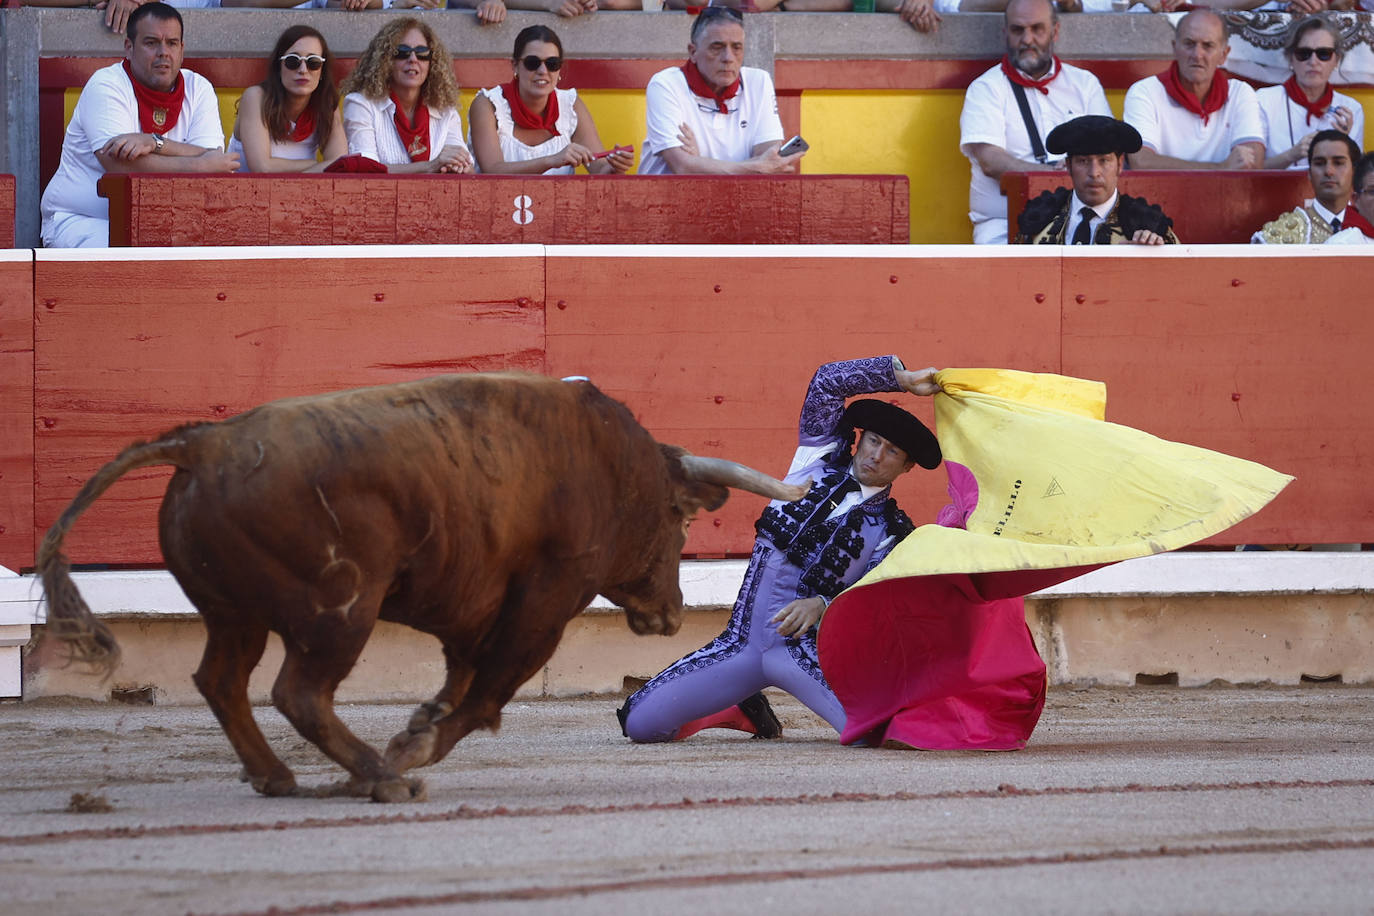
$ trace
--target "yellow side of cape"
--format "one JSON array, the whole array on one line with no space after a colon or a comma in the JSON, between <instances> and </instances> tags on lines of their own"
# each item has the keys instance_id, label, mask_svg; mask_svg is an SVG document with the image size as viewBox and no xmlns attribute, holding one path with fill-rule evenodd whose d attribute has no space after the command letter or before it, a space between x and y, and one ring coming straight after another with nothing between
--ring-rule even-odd
<instances>
[{"instance_id":1,"label":"yellow side of cape","mask_svg":"<svg viewBox=\"0 0 1374 916\"><path fill-rule=\"evenodd\" d=\"M932 525L920 526L854 588L897 577L1071 567L1115 562L1177 549L1223 531L1267 505L1293 478L1259 464L1189 445L1163 440L1132 428L1105 422L1105 385L1057 375L1001 370L945 370L935 376L943 390L935 396L937 434L945 460L966 466L977 480L977 506L967 521L967 530Z\"/></svg>"}]
</instances>

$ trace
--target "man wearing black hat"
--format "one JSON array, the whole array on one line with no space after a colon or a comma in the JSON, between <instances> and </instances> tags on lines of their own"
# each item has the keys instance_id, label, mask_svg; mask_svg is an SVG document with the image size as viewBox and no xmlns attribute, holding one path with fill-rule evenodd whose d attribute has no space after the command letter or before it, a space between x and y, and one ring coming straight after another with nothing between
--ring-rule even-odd
<instances>
[{"instance_id":1,"label":"man wearing black hat","mask_svg":"<svg viewBox=\"0 0 1374 916\"><path fill-rule=\"evenodd\" d=\"M782 731L760 690L771 685L785 689L840 731L845 723L845 712L821 673L816 650L816 627L830 600L872 568L914 527L890 496L891 482L917 464L932 470L942 462L937 438L915 416L883 400L864 399L845 406L845 400L856 395L903 390L920 396L937 393L933 369L910 371L894 356L831 363L820 367L812 378L801 413L799 446L785 480L813 484L806 495L793 503L772 502L758 519L753 553L727 629L708 645L673 664L630 697L618 712L624 734L637 742L673 741L708 727L728 727L776 738Z\"/></svg>"},{"instance_id":2,"label":"man wearing black hat","mask_svg":"<svg viewBox=\"0 0 1374 916\"><path fill-rule=\"evenodd\" d=\"M1053 153L1066 154L1066 165L1074 187L1047 191L1028 203L1018 218L1019 231L1013 243L1026 244L1131 244L1154 245L1179 243L1170 220L1159 207L1141 199L1118 193L1117 187L1126 154L1140 150L1142 141L1138 132L1130 125L1110 117L1091 115L1076 118L1056 127L1047 137L1046 146Z\"/></svg>"}]
</instances>

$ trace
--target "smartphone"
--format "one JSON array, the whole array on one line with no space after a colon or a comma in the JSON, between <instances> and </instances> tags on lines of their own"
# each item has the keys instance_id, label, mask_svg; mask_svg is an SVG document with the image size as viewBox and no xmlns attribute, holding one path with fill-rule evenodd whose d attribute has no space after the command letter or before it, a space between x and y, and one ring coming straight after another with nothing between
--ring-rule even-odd
<instances>
[{"instance_id":1,"label":"smartphone","mask_svg":"<svg viewBox=\"0 0 1374 916\"><path fill-rule=\"evenodd\" d=\"M807 151L810 145L798 135L785 142L779 151L779 155L783 157Z\"/></svg>"}]
</instances>

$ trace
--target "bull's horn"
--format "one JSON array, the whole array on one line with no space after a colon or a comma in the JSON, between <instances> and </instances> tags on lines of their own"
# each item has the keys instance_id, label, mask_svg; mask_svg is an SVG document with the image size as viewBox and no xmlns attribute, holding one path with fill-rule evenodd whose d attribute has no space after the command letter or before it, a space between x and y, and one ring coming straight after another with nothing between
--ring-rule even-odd
<instances>
[{"instance_id":1,"label":"bull's horn","mask_svg":"<svg viewBox=\"0 0 1374 916\"><path fill-rule=\"evenodd\" d=\"M743 490L774 499L790 502L800 498L810 489L810 483L798 484L789 484L742 464L724 459L689 455L683 455L680 460L687 478Z\"/></svg>"}]
</instances>

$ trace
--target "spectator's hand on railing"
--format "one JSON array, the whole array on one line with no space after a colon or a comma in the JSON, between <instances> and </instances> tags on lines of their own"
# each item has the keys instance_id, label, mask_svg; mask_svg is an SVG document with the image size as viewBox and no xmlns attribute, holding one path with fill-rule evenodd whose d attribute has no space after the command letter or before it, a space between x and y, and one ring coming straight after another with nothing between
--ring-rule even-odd
<instances>
[{"instance_id":1,"label":"spectator's hand on railing","mask_svg":"<svg viewBox=\"0 0 1374 916\"><path fill-rule=\"evenodd\" d=\"M1288 4L1288 10L1290 13L1306 15L1322 12L1328 9L1331 5L1325 0L1291 0Z\"/></svg>"},{"instance_id":2,"label":"spectator's hand on railing","mask_svg":"<svg viewBox=\"0 0 1374 916\"><path fill-rule=\"evenodd\" d=\"M917 30L924 33L936 32L942 19L934 9L932 0L903 0L898 10L899 17Z\"/></svg>"},{"instance_id":3,"label":"spectator's hand on railing","mask_svg":"<svg viewBox=\"0 0 1374 916\"><path fill-rule=\"evenodd\" d=\"M152 153L156 148L156 143L150 134L138 132L118 135L112 138L101 148L100 153L111 158L123 161L131 161Z\"/></svg>"},{"instance_id":4,"label":"spectator's hand on railing","mask_svg":"<svg viewBox=\"0 0 1374 916\"><path fill-rule=\"evenodd\" d=\"M120 34L125 33L129 15L147 0L98 0L95 6L96 10L103 10L105 14L105 24L113 33Z\"/></svg>"},{"instance_id":5,"label":"spectator's hand on railing","mask_svg":"<svg viewBox=\"0 0 1374 916\"><path fill-rule=\"evenodd\" d=\"M1147 229L1138 229L1132 236L1130 240L1130 244L1141 245L1165 245L1165 239L1156 233Z\"/></svg>"},{"instance_id":6,"label":"spectator's hand on railing","mask_svg":"<svg viewBox=\"0 0 1374 916\"><path fill-rule=\"evenodd\" d=\"M454 144L444 146L438 155L433 161L435 172L451 174L468 173L473 172L473 161L470 153L464 146Z\"/></svg>"},{"instance_id":7,"label":"spectator's hand on railing","mask_svg":"<svg viewBox=\"0 0 1374 916\"><path fill-rule=\"evenodd\" d=\"M770 146L766 151L754 157L750 161L754 167L752 171L759 174L784 174L796 172L800 160L805 153L804 151L787 156L780 156L777 146Z\"/></svg>"},{"instance_id":8,"label":"spectator's hand on railing","mask_svg":"<svg viewBox=\"0 0 1374 916\"><path fill-rule=\"evenodd\" d=\"M588 13L594 13L597 9L597 0L562 0L551 10L559 16L565 18L573 18Z\"/></svg>"},{"instance_id":9,"label":"spectator's hand on railing","mask_svg":"<svg viewBox=\"0 0 1374 916\"><path fill-rule=\"evenodd\" d=\"M241 165L240 154L228 152L216 149L205 150L198 158L206 171L217 172L237 172Z\"/></svg>"},{"instance_id":10,"label":"spectator's hand on railing","mask_svg":"<svg viewBox=\"0 0 1374 916\"><path fill-rule=\"evenodd\" d=\"M479 21L485 24L498 24L504 21L507 10L502 0L480 0L475 9L476 15Z\"/></svg>"}]
</instances>

